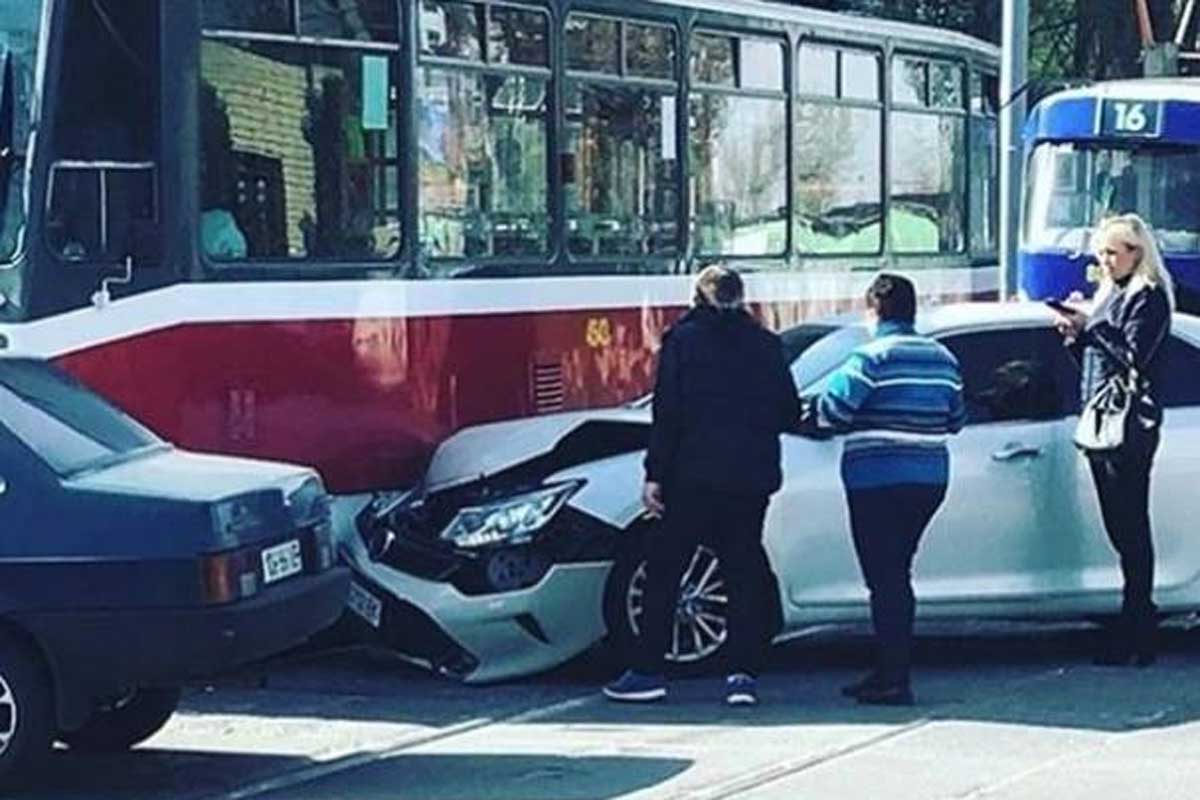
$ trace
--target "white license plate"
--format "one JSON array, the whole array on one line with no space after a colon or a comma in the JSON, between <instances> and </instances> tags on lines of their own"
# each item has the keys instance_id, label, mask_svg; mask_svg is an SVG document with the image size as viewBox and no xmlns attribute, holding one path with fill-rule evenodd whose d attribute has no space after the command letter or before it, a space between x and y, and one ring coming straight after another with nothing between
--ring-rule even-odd
<instances>
[{"instance_id":1,"label":"white license plate","mask_svg":"<svg viewBox=\"0 0 1200 800\"><path fill-rule=\"evenodd\" d=\"M354 613L362 618L374 628L379 628L381 623L382 607L382 602L369 592L356 583L351 582L346 606Z\"/></svg>"},{"instance_id":2,"label":"white license plate","mask_svg":"<svg viewBox=\"0 0 1200 800\"><path fill-rule=\"evenodd\" d=\"M264 584L269 584L301 572L303 567L300 542L296 540L291 540L263 550L261 555L262 559Z\"/></svg>"}]
</instances>

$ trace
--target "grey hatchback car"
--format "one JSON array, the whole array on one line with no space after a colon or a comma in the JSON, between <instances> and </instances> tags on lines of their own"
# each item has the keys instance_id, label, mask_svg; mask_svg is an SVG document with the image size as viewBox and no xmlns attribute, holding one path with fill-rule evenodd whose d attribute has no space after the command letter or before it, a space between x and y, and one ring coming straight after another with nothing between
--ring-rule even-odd
<instances>
[{"instance_id":1,"label":"grey hatchback car","mask_svg":"<svg viewBox=\"0 0 1200 800\"><path fill-rule=\"evenodd\" d=\"M318 475L307 467L179 451L52 365L33 359L2 357L0 361L0 780L39 761L56 738L73 748L97 751L124 749L154 734L174 712L183 681L273 654L300 642L335 619L346 601L348 572L334 564L327 495Z\"/></svg>"}]
</instances>

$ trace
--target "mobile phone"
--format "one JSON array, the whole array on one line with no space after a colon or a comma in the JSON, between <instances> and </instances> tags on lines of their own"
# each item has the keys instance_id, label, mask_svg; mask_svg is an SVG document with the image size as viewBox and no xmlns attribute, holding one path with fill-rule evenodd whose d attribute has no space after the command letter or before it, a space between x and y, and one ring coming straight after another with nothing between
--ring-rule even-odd
<instances>
[{"instance_id":1,"label":"mobile phone","mask_svg":"<svg viewBox=\"0 0 1200 800\"><path fill-rule=\"evenodd\" d=\"M1054 299L1049 299L1044 301L1045 305L1056 311L1069 315L1080 313L1077 309L1072 308L1061 301Z\"/></svg>"}]
</instances>

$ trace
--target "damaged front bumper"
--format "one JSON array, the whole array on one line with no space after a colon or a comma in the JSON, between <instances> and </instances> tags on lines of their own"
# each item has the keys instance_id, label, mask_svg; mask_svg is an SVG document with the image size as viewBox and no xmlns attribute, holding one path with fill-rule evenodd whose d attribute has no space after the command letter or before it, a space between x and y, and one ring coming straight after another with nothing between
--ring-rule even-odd
<instances>
[{"instance_id":1,"label":"damaged front bumper","mask_svg":"<svg viewBox=\"0 0 1200 800\"><path fill-rule=\"evenodd\" d=\"M413 661L445 675L469 683L486 683L551 669L591 647L607 633L603 615L605 585L611 565L612 531L587 516L566 508L551 532L533 545L468 552L438 544L406 530L384 532L391 537L382 556L377 542L369 549L361 535L341 538L342 556L355 573L349 608L360 632Z\"/></svg>"}]
</instances>

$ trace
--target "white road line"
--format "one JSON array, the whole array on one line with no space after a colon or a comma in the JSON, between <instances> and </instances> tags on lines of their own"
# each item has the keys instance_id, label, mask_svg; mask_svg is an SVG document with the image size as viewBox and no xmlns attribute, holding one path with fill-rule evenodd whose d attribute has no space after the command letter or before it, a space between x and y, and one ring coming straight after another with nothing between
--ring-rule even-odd
<instances>
[{"instance_id":1,"label":"white road line","mask_svg":"<svg viewBox=\"0 0 1200 800\"><path fill-rule=\"evenodd\" d=\"M289 771L210 796L212 800L243 800L308 783L333 775L377 763L407 750L458 736L493 725L526 723L572 710L596 702L601 695L593 693L500 718L485 717L477 718L446 727L407 736L382 748L364 751Z\"/></svg>"}]
</instances>

